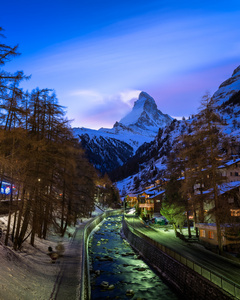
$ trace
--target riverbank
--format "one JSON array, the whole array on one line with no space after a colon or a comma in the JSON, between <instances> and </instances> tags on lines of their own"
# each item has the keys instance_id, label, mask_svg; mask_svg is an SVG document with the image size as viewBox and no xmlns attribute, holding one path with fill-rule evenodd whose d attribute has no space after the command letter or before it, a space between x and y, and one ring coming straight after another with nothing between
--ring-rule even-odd
<instances>
[{"instance_id":1,"label":"riverbank","mask_svg":"<svg viewBox=\"0 0 240 300\"><path fill-rule=\"evenodd\" d=\"M13 251L11 240L6 248L4 244L5 233L7 221L7 216L0 216L0 226L3 231L3 235L0 240L0 263L1 267L0 278L0 299L15 300L33 300L31 299L44 300L49 299L55 282L60 270L63 258L61 257L54 263L52 263L52 259L48 256L48 247L51 247L54 251L59 242L63 245L66 252L68 248L71 240L71 237L74 233L76 227L69 227L67 232L63 238L60 237L52 232L51 231L46 240L43 240L36 237L35 243L35 247L32 247L27 240L20 251ZM83 222L87 222L86 218Z\"/></svg>"}]
</instances>

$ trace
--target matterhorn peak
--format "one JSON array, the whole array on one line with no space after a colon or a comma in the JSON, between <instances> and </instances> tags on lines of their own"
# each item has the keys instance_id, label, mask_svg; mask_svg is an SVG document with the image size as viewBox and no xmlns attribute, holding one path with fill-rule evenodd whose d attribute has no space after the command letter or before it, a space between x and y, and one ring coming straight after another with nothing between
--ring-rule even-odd
<instances>
[{"instance_id":1,"label":"matterhorn peak","mask_svg":"<svg viewBox=\"0 0 240 300\"><path fill-rule=\"evenodd\" d=\"M148 94L145 92L141 92L139 95L139 99L134 103L134 107L137 106L137 107L142 106L143 106L143 110L148 111L148 110L150 111L157 110L157 106L154 99Z\"/></svg>"},{"instance_id":2,"label":"matterhorn peak","mask_svg":"<svg viewBox=\"0 0 240 300\"><path fill-rule=\"evenodd\" d=\"M139 94L139 99L136 101L142 101L140 100L145 101L149 100L147 101L151 102L154 102L155 104L155 100L147 93L143 91Z\"/></svg>"},{"instance_id":3,"label":"matterhorn peak","mask_svg":"<svg viewBox=\"0 0 240 300\"><path fill-rule=\"evenodd\" d=\"M141 130L151 131L152 132L157 133L159 128L165 127L167 125L172 121L172 118L168 115L161 112L157 107L155 100L147 93L142 91L139 95L138 101L135 101L132 111L119 121L120 123L133 129L138 131L137 128Z\"/></svg>"}]
</instances>

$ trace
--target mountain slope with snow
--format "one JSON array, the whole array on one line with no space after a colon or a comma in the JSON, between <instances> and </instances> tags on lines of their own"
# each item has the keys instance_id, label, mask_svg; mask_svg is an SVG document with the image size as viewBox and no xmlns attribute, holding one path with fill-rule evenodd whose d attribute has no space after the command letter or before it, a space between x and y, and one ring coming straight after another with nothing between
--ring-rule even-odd
<instances>
[{"instance_id":1,"label":"mountain slope with snow","mask_svg":"<svg viewBox=\"0 0 240 300\"><path fill-rule=\"evenodd\" d=\"M93 163L95 167L103 173L108 172L124 164L130 157L134 155L136 151L142 144L151 142L157 134L159 129L164 127L171 123L173 119L168 115L163 113L158 109L154 99L144 92L141 92L137 101L135 102L132 110L126 117L122 118L120 122L116 122L112 129L102 128L98 130L94 130L85 128L73 128L73 132L75 137L79 138L83 147L86 151L88 157L91 163Z\"/></svg>"},{"instance_id":2,"label":"mountain slope with snow","mask_svg":"<svg viewBox=\"0 0 240 300\"><path fill-rule=\"evenodd\" d=\"M120 120L120 123L134 130L139 131L148 131L151 137L154 133L156 135L159 129L164 127L170 124L173 119L168 115L163 113L158 109L154 99L144 92L141 92L138 100L134 103L134 107L130 113Z\"/></svg>"},{"instance_id":3,"label":"mountain slope with snow","mask_svg":"<svg viewBox=\"0 0 240 300\"><path fill-rule=\"evenodd\" d=\"M159 131L157 136L152 142L144 144L137 150L135 155L124 165L113 173L112 177L116 182L121 194L123 190L133 194L149 185L149 183L164 176L164 172L170 151L172 150L180 135L189 132L189 129L192 119L188 120L182 121L173 120L172 123ZM214 93L213 98L217 100L217 109L223 120L226 120L225 132L231 136L231 140L235 141L235 145L240 145L240 65L234 71L231 77L225 81L220 85L218 90ZM234 154L240 156L240 146L235 149Z\"/></svg>"}]
</instances>

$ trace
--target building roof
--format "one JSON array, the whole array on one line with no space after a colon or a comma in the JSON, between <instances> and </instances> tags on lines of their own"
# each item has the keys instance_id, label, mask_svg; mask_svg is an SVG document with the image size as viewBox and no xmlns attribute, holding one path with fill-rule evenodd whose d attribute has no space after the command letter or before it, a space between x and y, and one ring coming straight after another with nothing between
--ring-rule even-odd
<instances>
[{"instance_id":1,"label":"building roof","mask_svg":"<svg viewBox=\"0 0 240 300\"><path fill-rule=\"evenodd\" d=\"M223 168L227 168L228 167L239 162L240 162L240 158L236 158L238 159L233 159L223 163L222 165L218 167L219 169Z\"/></svg>"},{"instance_id":2,"label":"building roof","mask_svg":"<svg viewBox=\"0 0 240 300\"><path fill-rule=\"evenodd\" d=\"M225 194L227 192L231 191L233 189L240 187L240 181L235 181L233 182L227 182L222 184L218 186L219 195ZM213 192L213 189L208 190L204 191L203 190L202 194L208 194ZM199 195L200 195L200 191L196 191L196 194Z\"/></svg>"},{"instance_id":3,"label":"building roof","mask_svg":"<svg viewBox=\"0 0 240 300\"><path fill-rule=\"evenodd\" d=\"M161 195L165 193L165 190L163 190L159 192L154 195L153 195L150 197L149 198L151 199Z\"/></svg>"},{"instance_id":4,"label":"building roof","mask_svg":"<svg viewBox=\"0 0 240 300\"><path fill-rule=\"evenodd\" d=\"M136 194L132 194L130 193L125 196L128 197L126 196L130 197L137 197L137 195Z\"/></svg>"}]
</instances>

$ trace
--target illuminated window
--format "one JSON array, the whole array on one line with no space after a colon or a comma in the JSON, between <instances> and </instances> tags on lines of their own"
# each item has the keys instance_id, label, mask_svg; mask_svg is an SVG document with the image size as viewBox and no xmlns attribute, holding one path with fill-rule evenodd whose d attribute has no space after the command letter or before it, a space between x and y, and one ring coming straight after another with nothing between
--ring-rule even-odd
<instances>
[{"instance_id":1,"label":"illuminated window","mask_svg":"<svg viewBox=\"0 0 240 300\"><path fill-rule=\"evenodd\" d=\"M240 216L240 209L233 209L229 210L231 211L231 216L238 217Z\"/></svg>"},{"instance_id":2,"label":"illuminated window","mask_svg":"<svg viewBox=\"0 0 240 300\"><path fill-rule=\"evenodd\" d=\"M205 237L205 230L201 229L200 230L200 237Z\"/></svg>"},{"instance_id":3,"label":"illuminated window","mask_svg":"<svg viewBox=\"0 0 240 300\"><path fill-rule=\"evenodd\" d=\"M213 231L209 231L208 234L208 238L210 239L214 239L214 235Z\"/></svg>"}]
</instances>

